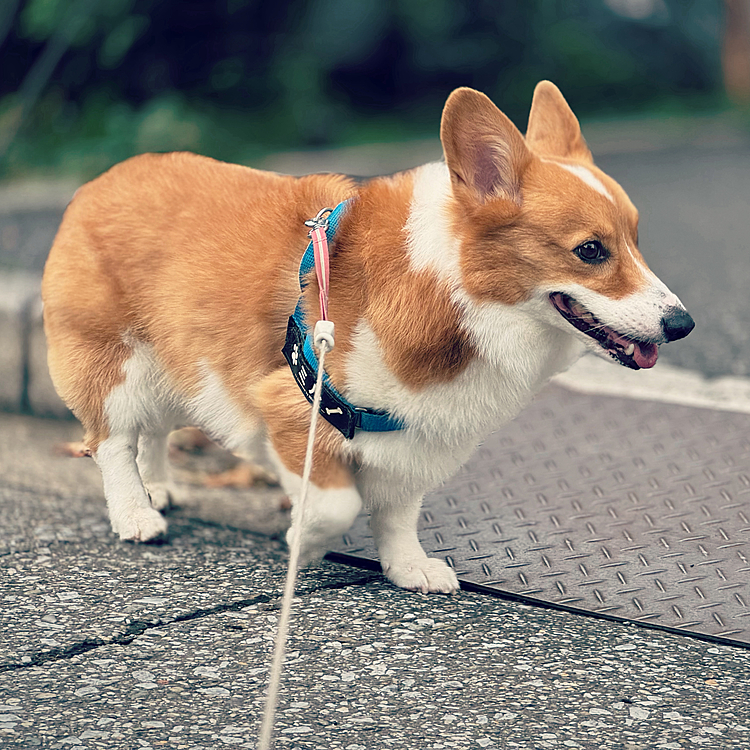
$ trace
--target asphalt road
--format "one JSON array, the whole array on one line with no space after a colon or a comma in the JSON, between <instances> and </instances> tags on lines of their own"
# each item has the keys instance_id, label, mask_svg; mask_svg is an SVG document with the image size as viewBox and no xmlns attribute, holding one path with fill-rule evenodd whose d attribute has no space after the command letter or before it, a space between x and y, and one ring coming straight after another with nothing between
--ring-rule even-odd
<instances>
[{"instance_id":1,"label":"asphalt road","mask_svg":"<svg viewBox=\"0 0 750 750\"><path fill-rule=\"evenodd\" d=\"M662 347L663 357L672 364L699 371L707 375L750 375L750 163L750 147L735 146L729 149L674 150L625 155L611 155L598 159L599 165L622 184L640 211L641 250L652 269L681 298L696 321L696 328L687 339Z\"/></svg>"}]
</instances>

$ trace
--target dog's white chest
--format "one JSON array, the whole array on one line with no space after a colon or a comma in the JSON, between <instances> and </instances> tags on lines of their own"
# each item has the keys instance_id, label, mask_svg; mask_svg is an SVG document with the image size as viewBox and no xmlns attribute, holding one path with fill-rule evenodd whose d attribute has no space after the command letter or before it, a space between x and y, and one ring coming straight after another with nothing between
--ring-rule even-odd
<instances>
[{"instance_id":1,"label":"dog's white chest","mask_svg":"<svg viewBox=\"0 0 750 750\"><path fill-rule=\"evenodd\" d=\"M413 484L414 492L420 492L441 482L454 473L488 434L513 418L527 405L552 375L566 368L579 356L581 348L572 338L553 329L529 331L506 325L494 358L477 358L454 380L415 391L402 384L385 364L375 335L367 323L361 322L355 336L353 349L348 361L347 397L356 404L387 410L406 421L407 428L401 432L379 433L358 432L348 447L366 475L374 468L400 486Z\"/></svg>"}]
</instances>

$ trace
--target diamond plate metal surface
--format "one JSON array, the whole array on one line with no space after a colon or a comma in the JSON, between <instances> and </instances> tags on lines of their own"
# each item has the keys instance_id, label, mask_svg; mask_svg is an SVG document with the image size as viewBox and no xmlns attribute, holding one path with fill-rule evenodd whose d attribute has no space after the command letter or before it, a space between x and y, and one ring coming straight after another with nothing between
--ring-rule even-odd
<instances>
[{"instance_id":1,"label":"diamond plate metal surface","mask_svg":"<svg viewBox=\"0 0 750 750\"><path fill-rule=\"evenodd\" d=\"M427 553L448 560L463 582L557 606L743 644L750 644L750 416L674 405L577 394L552 386L515 421L490 437L450 483L426 498L420 524L420 538ZM365 517L360 517L337 551L358 562L377 559Z\"/></svg>"}]
</instances>

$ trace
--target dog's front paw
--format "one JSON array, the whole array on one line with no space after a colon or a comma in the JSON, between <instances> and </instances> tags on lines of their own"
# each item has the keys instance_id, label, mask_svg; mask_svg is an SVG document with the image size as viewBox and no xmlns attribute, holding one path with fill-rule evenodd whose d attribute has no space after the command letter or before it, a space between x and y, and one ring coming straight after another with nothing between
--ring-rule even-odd
<instances>
[{"instance_id":1,"label":"dog's front paw","mask_svg":"<svg viewBox=\"0 0 750 750\"><path fill-rule=\"evenodd\" d=\"M157 539L166 535L167 523L163 516L157 511L152 508L137 508L125 518L120 519L116 524L113 520L113 529L123 541L145 542Z\"/></svg>"},{"instance_id":2,"label":"dog's front paw","mask_svg":"<svg viewBox=\"0 0 750 750\"><path fill-rule=\"evenodd\" d=\"M443 561L426 557L400 561L396 563L383 563L383 571L387 578L396 585L405 589L427 593L440 593L451 594L459 591L459 583L454 570Z\"/></svg>"},{"instance_id":3,"label":"dog's front paw","mask_svg":"<svg viewBox=\"0 0 750 750\"><path fill-rule=\"evenodd\" d=\"M316 534L311 534L303 532L302 538L300 541L298 564L298 568L302 568L320 561L331 547L335 541L329 537ZM291 551L293 540L293 526L287 530L286 537L287 545Z\"/></svg>"}]
</instances>

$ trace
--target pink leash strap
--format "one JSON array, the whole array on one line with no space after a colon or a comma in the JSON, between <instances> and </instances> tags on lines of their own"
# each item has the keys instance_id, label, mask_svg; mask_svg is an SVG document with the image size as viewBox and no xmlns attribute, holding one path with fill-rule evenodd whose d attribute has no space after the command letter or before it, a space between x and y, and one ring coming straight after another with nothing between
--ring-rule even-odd
<instances>
[{"instance_id":1,"label":"pink leash strap","mask_svg":"<svg viewBox=\"0 0 750 750\"><path fill-rule=\"evenodd\" d=\"M313 244L314 257L316 273L320 292L319 297L320 301L321 317L322 320L328 320L328 304L330 268L328 242L326 234L325 228L320 226L314 226L310 232L310 236Z\"/></svg>"}]
</instances>

